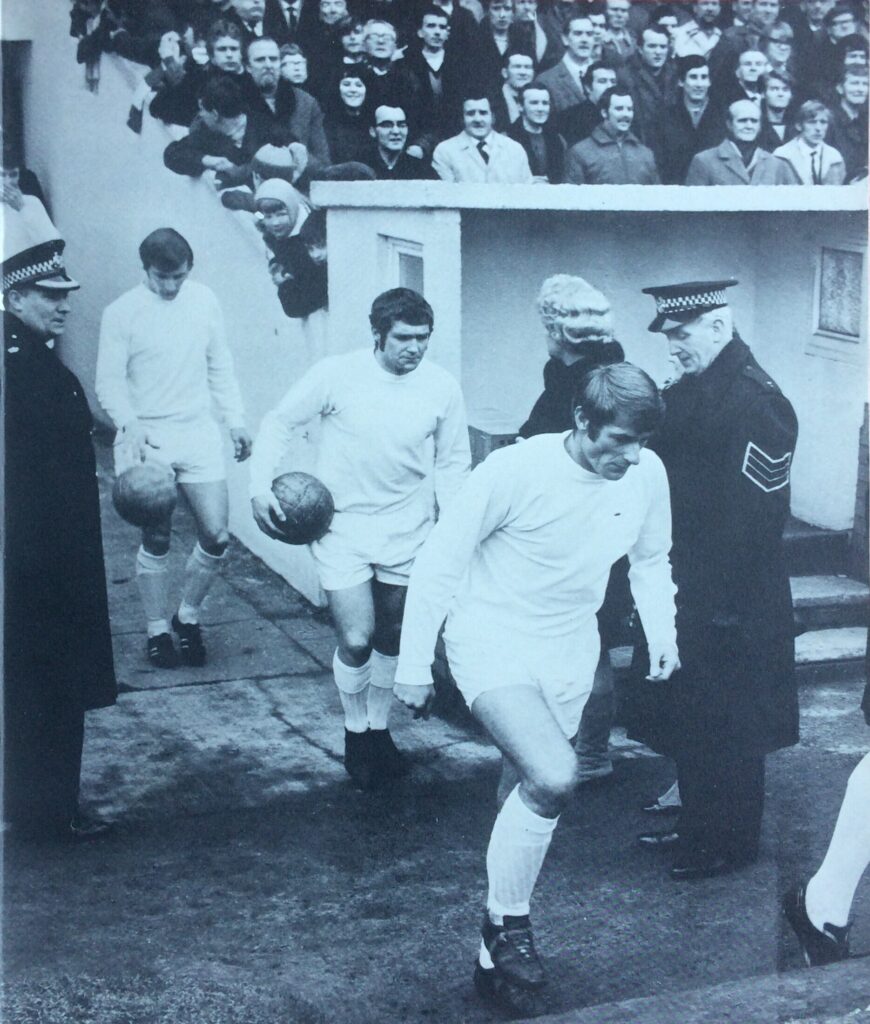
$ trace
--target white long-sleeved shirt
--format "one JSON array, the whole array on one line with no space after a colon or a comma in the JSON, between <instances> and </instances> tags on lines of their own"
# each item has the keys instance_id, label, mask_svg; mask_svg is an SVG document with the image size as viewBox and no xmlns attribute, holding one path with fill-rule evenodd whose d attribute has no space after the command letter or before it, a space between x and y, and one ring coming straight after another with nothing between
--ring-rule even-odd
<instances>
[{"instance_id":1,"label":"white long-sleeved shirt","mask_svg":"<svg viewBox=\"0 0 870 1024\"><path fill-rule=\"evenodd\" d=\"M426 359L408 374L398 375L386 371L377 363L372 349L363 349L319 361L289 390L280 404L263 418L250 461L250 493L253 498L269 493L276 468L297 430L318 417L321 424L316 474L333 495L337 514L396 516L404 529L413 530L433 517L433 496L442 511L466 479L470 463L469 441L462 396L457 382L445 371ZM400 528L394 519L390 529Z\"/></svg>"},{"instance_id":2,"label":"white long-sleeved shirt","mask_svg":"<svg viewBox=\"0 0 870 1024\"><path fill-rule=\"evenodd\" d=\"M475 471L427 539L414 563L404 613L397 682L410 685L430 685L434 646L446 615L448 640L478 643L499 651L520 650L525 660L551 666L560 659L576 660L578 644L597 629L594 617L603 600L612 564L627 553L631 563L629 575L632 593L651 646L676 642L674 594L668 555L671 545L670 499L666 473L660 459L647 449L620 480L611 481L581 468L565 450L566 434L545 434L493 453ZM594 672L597 648L588 667Z\"/></svg>"},{"instance_id":3,"label":"white long-sleeved shirt","mask_svg":"<svg viewBox=\"0 0 870 1024\"><path fill-rule=\"evenodd\" d=\"M119 429L135 419L185 423L210 415L212 399L230 429L244 425L244 409L225 333L223 316L216 297L209 287L187 279L173 300L163 300L143 283L122 295L105 309L102 317L96 375L96 394L103 408Z\"/></svg>"}]
</instances>

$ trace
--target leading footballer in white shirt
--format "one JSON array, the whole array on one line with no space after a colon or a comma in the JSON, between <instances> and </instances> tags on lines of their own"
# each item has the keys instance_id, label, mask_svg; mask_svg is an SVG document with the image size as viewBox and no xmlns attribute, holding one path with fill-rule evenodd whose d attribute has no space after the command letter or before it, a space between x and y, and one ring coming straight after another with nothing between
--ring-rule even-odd
<instances>
[{"instance_id":1,"label":"leading footballer in white shirt","mask_svg":"<svg viewBox=\"0 0 870 1024\"><path fill-rule=\"evenodd\" d=\"M332 494L336 511L328 534L310 546L337 632L337 647L332 666L345 717L345 768L362 789L377 785L402 771L402 759L389 734L388 722L406 586L413 561L438 516L447 508L469 471L470 451L463 401L458 384L445 370L424 359L434 323L433 311L421 294L406 288L394 288L376 297L369 317L374 345L318 362L290 389L280 404L263 418L251 460L250 492L254 517L263 532L280 540L271 517L284 518L270 484L295 432L317 418L321 424L316 473Z\"/></svg>"},{"instance_id":2,"label":"leading footballer in white shirt","mask_svg":"<svg viewBox=\"0 0 870 1024\"><path fill-rule=\"evenodd\" d=\"M652 679L667 679L678 666L673 585L670 568L671 525L668 481L659 458L643 447L661 420L664 406L654 382L636 366L620 363L593 369L581 382L571 433L542 435L494 453L478 467L437 524L414 562L406 605L394 693L411 708L424 708L433 694L431 668L436 638L446 616L445 641L450 668L462 696L503 754L500 805L487 852L489 890L476 983L479 990L515 1011L530 1012L528 997L545 982L544 971L533 945L529 913L530 898L559 815L577 780L577 759L571 743L592 684L600 649L596 612L602 603L612 563L628 554L630 587L650 644Z\"/></svg>"}]
</instances>

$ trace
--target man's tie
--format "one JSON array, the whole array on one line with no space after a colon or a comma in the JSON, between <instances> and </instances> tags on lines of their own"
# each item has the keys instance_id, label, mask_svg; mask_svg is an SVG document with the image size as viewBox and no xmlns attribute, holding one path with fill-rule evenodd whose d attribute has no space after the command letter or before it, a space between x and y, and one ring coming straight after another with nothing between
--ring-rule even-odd
<instances>
[{"instance_id":1,"label":"man's tie","mask_svg":"<svg viewBox=\"0 0 870 1024\"><path fill-rule=\"evenodd\" d=\"M821 184L820 163L820 153L818 149L812 151L811 155L812 167L812 174L813 184Z\"/></svg>"},{"instance_id":2,"label":"man's tie","mask_svg":"<svg viewBox=\"0 0 870 1024\"><path fill-rule=\"evenodd\" d=\"M486 148L486 144L484 140L480 140L477 144L477 148L485 164L488 164L490 159L489 154Z\"/></svg>"}]
</instances>

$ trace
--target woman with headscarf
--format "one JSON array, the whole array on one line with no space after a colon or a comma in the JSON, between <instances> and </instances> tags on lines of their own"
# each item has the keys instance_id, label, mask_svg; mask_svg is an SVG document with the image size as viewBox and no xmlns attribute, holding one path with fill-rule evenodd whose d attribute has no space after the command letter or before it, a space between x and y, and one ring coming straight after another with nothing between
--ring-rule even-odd
<instances>
[{"instance_id":1,"label":"woman with headscarf","mask_svg":"<svg viewBox=\"0 0 870 1024\"><path fill-rule=\"evenodd\" d=\"M267 179L256 189L255 198L260 227L269 252L269 271L278 290L278 296L285 314L292 318L304 318L327 305L327 277L325 255L325 240L319 237L320 233L305 229L306 223L312 215L312 210L305 197L286 181L279 179Z\"/></svg>"}]
</instances>

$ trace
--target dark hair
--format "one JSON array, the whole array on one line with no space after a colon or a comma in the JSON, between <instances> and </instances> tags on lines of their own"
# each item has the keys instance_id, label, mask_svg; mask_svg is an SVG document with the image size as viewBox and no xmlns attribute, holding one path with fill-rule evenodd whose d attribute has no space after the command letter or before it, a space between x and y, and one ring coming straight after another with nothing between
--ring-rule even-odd
<instances>
[{"instance_id":1,"label":"dark hair","mask_svg":"<svg viewBox=\"0 0 870 1024\"><path fill-rule=\"evenodd\" d=\"M823 19L823 23L826 27L829 26L838 18L848 15L857 21L856 11L851 4L839 2L834 5L825 15Z\"/></svg>"},{"instance_id":2,"label":"dark hair","mask_svg":"<svg viewBox=\"0 0 870 1024\"><path fill-rule=\"evenodd\" d=\"M582 9L578 8L576 13L571 13L565 20L561 33L564 36L568 36L571 30L572 24L578 20L590 20L590 15L596 13L602 13L594 9L592 4L586 4Z\"/></svg>"},{"instance_id":3,"label":"dark hair","mask_svg":"<svg viewBox=\"0 0 870 1024\"><path fill-rule=\"evenodd\" d=\"M301 46L296 43L285 43L279 47L279 54L282 59L287 56L294 55L299 55L308 60Z\"/></svg>"},{"instance_id":4,"label":"dark hair","mask_svg":"<svg viewBox=\"0 0 870 1024\"><path fill-rule=\"evenodd\" d=\"M837 84L840 85L844 84L847 77L852 76L867 78L870 73L866 65L861 66L853 65L844 68L839 77Z\"/></svg>"},{"instance_id":5,"label":"dark hair","mask_svg":"<svg viewBox=\"0 0 870 1024\"><path fill-rule=\"evenodd\" d=\"M845 58L846 54L854 51L859 50L867 54L870 49L870 45L864 37L858 34L851 34L837 41L837 47L838 53L841 58Z\"/></svg>"},{"instance_id":6,"label":"dark hair","mask_svg":"<svg viewBox=\"0 0 870 1024\"><path fill-rule=\"evenodd\" d=\"M428 16L436 16L447 21L449 27L450 18L447 12L432 3L430 3L422 7L418 16L417 24L422 27L423 20Z\"/></svg>"},{"instance_id":7,"label":"dark hair","mask_svg":"<svg viewBox=\"0 0 870 1024\"><path fill-rule=\"evenodd\" d=\"M434 325L434 316L431 306L420 293L408 288L398 287L384 292L377 296L372 304L369 320L372 329L378 340L378 347L383 348L386 336L395 323L400 321L414 326L426 324L431 331Z\"/></svg>"},{"instance_id":8,"label":"dark hair","mask_svg":"<svg viewBox=\"0 0 870 1024\"><path fill-rule=\"evenodd\" d=\"M464 112L464 107L467 102L485 100L489 103L490 110L494 112L494 106L493 99L488 88L483 86L474 88L473 84L470 88L466 88L462 93L460 103L460 110Z\"/></svg>"},{"instance_id":9,"label":"dark hair","mask_svg":"<svg viewBox=\"0 0 870 1024\"><path fill-rule=\"evenodd\" d=\"M595 441L603 428L612 424L621 418L628 422L637 433L652 433L660 424L664 415L665 404L654 381L640 368L627 361L608 365L593 367L581 380L575 393L573 405L575 411L579 409L588 426L588 439Z\"/></svg>"},{"instance_id":10,"label":"dark hair","mask_svg":"<svg viewBox=\"0 0 870 1024\"><path fill-rule=\"evenodd\" d=\"M599 99L597 105L599 111L604 115L609 111L611 101L614 96L627 97L633 99L632 93L627 87L617 85L606 90Z\"/></svg>"},{"instance_id":11,"label":"dark hair","mask_svg":"<svg viewBox=\"0 0 870 1024\"><path fill-rule=\"evenodd\" d=\"M641 46L643 43L643 37L647 32L651 32L657 35L664 37L670 43L670 35L667 29L651 21L642 31L640 35Z\"/></svg>"},{"instance_id":12,"label":"dark hair","mask_svg":"<svg viewBox=\"0 0 870 1024\"><path fill-rule=\"evenodd\" d=\"M200 103L203 109L217 114L221 117L236 117L245 112L246 106L240 86L232 77L224 75L210 76L207 80L200 97Z\"/></svg>"},{"instance_id":13,"label":"dark hair","mask_svg":"<svg viewBox=\"0 0 870 1024\"><path fill-rule=\"evenodd\" d=\"M177 231L171 228L160 228L150 233L139 246L139 256L146 271L152 267L165 272L171 272L187 264L191 268L193 264L193 252L187 240Z\"/></svg>"},{"instance_id":14,"label":"dark hair","mask_svg":"<svg viewBox=\"0 0 870 1024\"><path fill-rule=\"evenodd\" d=\"M690 71L704 67L709 69L709 61L705 58L699 55L690 55L682 57L678 57L676 61L677 75L679 81L683 81Z\"/></svg>"},{"instance_id":15,"label":"dark hair","mask_svg":"<svg viewBox=\"0 0 870 1024\"><path fill-rule=\"evenodd\" d=\"M225 38L231 38L238 42L241 48L242 39L241 32L237 24L227 19L218 19L211 24L208 29L205 40L205 45L210 56L212 55L214 46L218 39Z\"/></svg>"},{"instance_id":16,"label":"dark hair","mask_svg":"<svg viewBox=\"0 0 870 1024\"><path fill-rule=\"evenodd\" d=\"M508 68L511 59L518 56L531 60L534 68L535 64L535 61L531 54L524 50L516 48L509 47L502 56L501 65L503 69Z\"/></svg>"},{"instance_id":17,"label":"dark hair","mask_svg":"<svg viewBox=\"0 0 870 1024\"><path fill-rule=\"evenodd\" d=\"M649 24L657 23L662 17L675 17L679 20L679 15L676 8L669 4L659 4L651 11L649 18Z\"/></svg>"},{"instance_id":18,"label":"dark hair","mask_svg":"<svg viewBox=\"0 0 870 1024\"><path fill-rule=\"evenodd\" d=\"M518 96L521 104L527 91L542 91L547 93L552 103L553 98L551 89L544 83L539 80L534 80L521 87L518 91Z\"/></svg>"},{"instance_id":19,"label":"dark hair","mask_svg":"<svg viewBox=\"0 0 870 1024\"><path fill-rule=\"evenodd\" d=\"M340 20L334 27L336 35L339 39L351 33L358 28L362 30L366 21L360 18L349 15Z\"/></svg>"},{"instance_id":20,"label":"dark hair","mask_svg":"<svg viewBox=\"0 0 870 1024\"><path fill-rule=\"evenodd\" d=\"M603 70L613 71L614 75L618 73L616 68L611 62L600 60L590 64L583 76L583 84L588 87L591 87L593 83L593 77L596 71Z\"/></svg>"}]
</instances>

